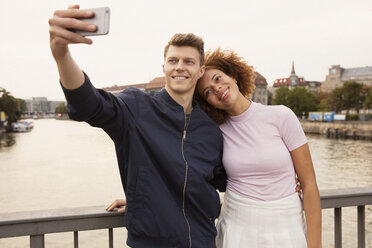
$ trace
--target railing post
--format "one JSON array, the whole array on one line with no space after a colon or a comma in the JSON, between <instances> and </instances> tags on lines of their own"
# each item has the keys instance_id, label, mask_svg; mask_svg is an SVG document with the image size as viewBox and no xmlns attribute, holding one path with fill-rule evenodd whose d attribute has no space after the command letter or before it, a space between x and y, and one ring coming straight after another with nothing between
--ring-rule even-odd
<instances>
[{"instance_id":1,"label":"railing post","mask_svg":"<svg viewBox=\"0 0 372 248\"><path fill-rule=\"evenodd\" d=\"M358 248L365 248L365 206L358 206Z\"/></svg>"},{"instance_id":2,"label":"railing post","mask_svg":"<svg viewBox=\"0 0 372 248\"><path fill-rule=\"evenodd\" d=\"M31 235L30 238L30 248L43 248L45 247L44 236L45 235Z\"/></svg>"},{"instance_id":3,"label":"railing post","mask_svg":"<svg viewBox=\"0 0 372 248\"><path fill-rule=\"evenodd\" d=\"M108 231L109 229L109 248L113 248L113 228L109 228Z\"/></svg>"},{"instance_id":4,"label":"railing post","mask_svg":"<svg viewBox=\"0 0 372 248\"><path fill-rule=\"evenodd\" d=\"M78 231L74 231L74 248L78 248L79 244L78 246Z\"/></svg>"},{"instance_id":5,"label":"railing post","mask_svg":"<svg viewBox=\"0 0 372 248\"><path fill-rule=\"evenodd\" d=\"M335 208L334 211L334 219L335 237L335 248L342 248L342 213L341 208Z\"/></svg>"}]
</instances>

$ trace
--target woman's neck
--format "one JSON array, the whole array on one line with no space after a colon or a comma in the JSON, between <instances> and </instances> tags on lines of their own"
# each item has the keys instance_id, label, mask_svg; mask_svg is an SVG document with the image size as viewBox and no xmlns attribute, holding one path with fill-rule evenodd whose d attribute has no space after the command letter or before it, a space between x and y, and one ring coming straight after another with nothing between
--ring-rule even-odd
<instances>
[{"instance_id":1,"label":"woman's neck","mask_svg":"<svg viewBox=\"0 0 372 248\"><path fill-rule=\"evenodd\" d=\"M250 106L251 105L251 101L243 96L244 95L240 94L239 95L238 99L234 105L231 109L225 111L231 116L236 116L241 114L247 110Z\"/></svg>"}]
</instances>

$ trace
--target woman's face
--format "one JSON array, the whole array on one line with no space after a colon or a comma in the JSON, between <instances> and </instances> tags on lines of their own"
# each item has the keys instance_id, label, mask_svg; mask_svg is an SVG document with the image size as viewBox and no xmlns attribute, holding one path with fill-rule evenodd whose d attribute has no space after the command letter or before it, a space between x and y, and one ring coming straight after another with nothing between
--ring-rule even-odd
<instances>
[{"instance_id":1,"label":"woman's face","mask_svg":"<svg viewBox=\"0 0 372 248\"><path fill-rule=\"evenodd\" d=\"M227 111L233 108L237 102L239 93L239 89L235 79L227 75L223 72L217 69L207 69L202 78L198 81L196 89L199 95L203 97L206 101L217 109L221 109Z\"/></svg>"}]
</instances>

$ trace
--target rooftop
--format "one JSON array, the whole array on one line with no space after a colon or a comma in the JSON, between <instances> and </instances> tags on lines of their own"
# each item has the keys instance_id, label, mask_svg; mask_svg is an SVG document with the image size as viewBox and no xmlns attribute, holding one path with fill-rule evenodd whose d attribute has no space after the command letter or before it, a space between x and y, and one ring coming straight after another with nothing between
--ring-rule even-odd
<instances>
[{"instance_id":1,"label":"rooftop","mask_svg":"<svg viewBox=\"0 0 372 248\"><path fill-rule=\"evenodd\" d=\"M372 75L372 66L364 66L366 67L349 68L345 69L344 67L342 71L342 76L355 76L368 75Z\"/></svg>"}]
</instances>

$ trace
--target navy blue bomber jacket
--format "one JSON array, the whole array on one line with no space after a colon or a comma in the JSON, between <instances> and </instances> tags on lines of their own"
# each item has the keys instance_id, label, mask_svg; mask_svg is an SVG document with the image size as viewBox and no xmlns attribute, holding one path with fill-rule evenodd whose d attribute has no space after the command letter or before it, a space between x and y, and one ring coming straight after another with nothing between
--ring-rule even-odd
<instances>
[{"instance_id":1,"label":"navy blue bomber jacket","mask_svg":"<svg viewBox=\"0 0 372 248\"><path fill-rule=\"evenodd\" d=\"M69 118L79 121L85 121L92 126L102 128L114 141L121 179L127 199L127 206L125 216L125 224L128 231L127 244L132 247L147 248L190 247L214 248L216 235L215 220L218 216L220 205L219 195L216 190L224 191L226 186L226 174L222 165L222 153L223 145L222 136L218 126L202 111L197 103L193 102L193 107L190 117L186 118L183 107L174 101L164 88L159 92L146 93L134 88L129 88L116 96L110 93L94 88L85 74L85 81L82 86L74 90L63 89L68 103Z\"/></svg>"}]
</instances>

